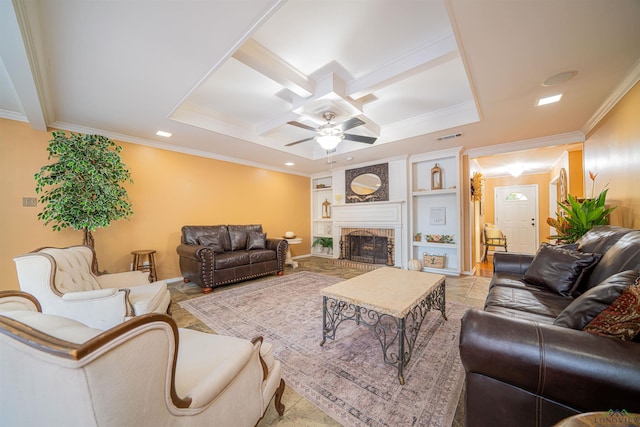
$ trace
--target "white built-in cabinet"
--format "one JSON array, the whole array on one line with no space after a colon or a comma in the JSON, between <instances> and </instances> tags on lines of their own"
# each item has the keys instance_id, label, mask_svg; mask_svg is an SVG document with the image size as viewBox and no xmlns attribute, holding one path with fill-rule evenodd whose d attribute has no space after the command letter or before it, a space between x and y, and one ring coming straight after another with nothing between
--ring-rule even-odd
<instances>
[{"instance_id":1,"label":"white built-in cabinet","mask_svg":"<svg viewBox=\"0 0 640 427\"><path fill-rule=\"evenodd\" d=\"M312 226L311 235L312 255L330 257L332 257L333 252L333 248L324 247L314 242L319 242L323 240L332 238L332 230L333 224L331 206L333 199L333 195L332 176L319 176L311 179L311 198Z\"/></svg>"},{"instance_id":2,"label":"white built-in cabinet","mask_svg":"<svg viewBox=\"0 0 640 427\"><path fill-rule=\"evenodd\" d=\"M426 153L409 157L410 180L410 235L411 245L410 258L420 260L423 264L423 271L435 272L443 274L459 275L461 271L461 248L462 238L461 185L462 176L461 163L461 147L458 148ZM443 268L437 268L424 263L424 254L431 255L445 256L445 262ZM432 169L437 165L441 171L442 189L432 189ZM426 235L451 236L452 241L447 243L429 242ZM420 242L415 237L418 232L422 234ZM429 258L430 262L435 258Z\"/></svg>"}]
</instances>

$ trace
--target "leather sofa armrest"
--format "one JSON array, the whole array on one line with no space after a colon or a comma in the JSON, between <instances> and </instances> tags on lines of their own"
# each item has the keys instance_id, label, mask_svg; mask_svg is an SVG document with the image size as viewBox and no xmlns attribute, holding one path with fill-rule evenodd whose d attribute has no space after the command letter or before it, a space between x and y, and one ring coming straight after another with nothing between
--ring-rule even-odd
<instances>
[{"instance_id":1,"label":"leather sofa armrest","mask_svg":"<svg viewBox=\"0 0 640 427\"><path fill-rule=\"evenodd\" d=\"M510 253L498 252L494 254L493 262L494 264L494 272L504 272L520 274L524 274L533 260L534 255L526 254Z\"/></svg>"},{"instance_id":2,"label":"leather sofa armrest","mask_svg":"<svg viewBox=\"0 0 640 427\"><path fill-rule=\"evenodd\" d=\"M278 250L283 250L286 255L286 250L288 246L288 242L284 239L275 239L267 238L265 248L271 250L280 251Z\"/></svg>"},{"instance_id":3,"label":"leather sofa armrest","mask_svg":"<svg viewBox=\"0 0 640 427\"><path fill-rule=\"evenodd\" d=\"M206 246L198 245L180 244L177 248L177 252L179 256L189 258L199 262L203 262L206 258L215 257L215 253L210 248Z\"/></svg>"},{"instance_id":4,"label":"leather sofa armrest","mask_svg":"<svg viewBox=\"0 0 640 427\"><path fill-rule=\"evenodd\" d=\"M502 316L477 310L469 310L463 317L460 338L460 357L467 373L479 374L513 386L544 398L558 402L581 411L606 410L613 408L623 408L630 412L640 412L640 371L637 366L640 355L640 344L596 335L581 331Z\"/></svg>"},{"instance_id":5,"label":"leather sofa armrest","mask_svg":"<svg viewBox=\"0 0 640 427\"><path fill-rule=\"evenodd\" d=\"M265 248L276 251L277 258L278 262L278 269L280 272L284 271L284 264L286 260L286 255L288 247L288 242L284 239L267 239Z\"/></svg>"}]
</instances>

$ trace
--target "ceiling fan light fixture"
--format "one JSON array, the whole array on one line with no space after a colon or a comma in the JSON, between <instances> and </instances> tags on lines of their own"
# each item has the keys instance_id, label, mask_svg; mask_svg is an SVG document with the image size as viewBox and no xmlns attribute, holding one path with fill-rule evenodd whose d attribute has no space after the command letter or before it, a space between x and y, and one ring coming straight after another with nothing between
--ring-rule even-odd
<instances>
[{"instance_id":1,"label":"ceiling fan light fixture","mask_svg":"<svg viewBox=\"0 0 640 427\"><path fill-rule=\"evenodd\" d=\"M328 150L332 150L342 141L342 137L338 135L321 135L317 137L316 136L316 140L323 149Z\"/></svg>"}]
</instances>

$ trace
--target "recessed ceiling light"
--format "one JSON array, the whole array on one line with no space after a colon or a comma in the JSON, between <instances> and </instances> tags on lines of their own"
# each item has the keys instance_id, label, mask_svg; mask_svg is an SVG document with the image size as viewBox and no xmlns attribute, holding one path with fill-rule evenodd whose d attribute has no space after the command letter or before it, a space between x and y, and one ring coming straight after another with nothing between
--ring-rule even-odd
<instances>
[{"instance_id":1,"label":"recessed ceiling light","mask_svg":"<svg viewBox=\"0 0 640 427\"><path fill-rule=\"evenodd\" d=\"M563 94L558 94L556 95L555 95L539 99L537 105L538 106L546 105L549 104L557 102L561 99L562 95Z\"/></svg>"},{"instance_id":2,"label":"recessed ceiling light","mask_svg":"<svg viewBox=\"0 0 640 427\"><path fill-rule=\"evenodd\" d=\"M164 137L168 137L167 138L172 136L172 133L171 133L164 131L159 130L159 131L156 132L156 135Z\"/></svg>"},{"instance_id":3,"label":"recessed ceiling light","mask_svg":"<svg viewBox=\"0 0 640 427\"><path fill-rule=\"evenodd\" d=\"M578 74L576 70L562 72L548 78L543 82L542 81L542 86L546 86L546 87L555 85L569 80Z\"/></svg>"},{"instance_id":4,"label":"recessed ceiling light","mask_svg":"<svg viewBox=\"0 0 640 427\"><path fill-rule=\"evenodd\" d=\"M288 166L293 166L296 164L292 162L286 162L285 165Z\"/></svg>"},{"instance_id":5,"label":"recessed ceiling light","mask_svg":"<svg viewBox=\"0 0 640 427\"><path fill-rule=\"evenodd\" d=\"M351 161L355 158L351 157L347 157L346 159L347 161Z\"/></svg>"}]
</instances>

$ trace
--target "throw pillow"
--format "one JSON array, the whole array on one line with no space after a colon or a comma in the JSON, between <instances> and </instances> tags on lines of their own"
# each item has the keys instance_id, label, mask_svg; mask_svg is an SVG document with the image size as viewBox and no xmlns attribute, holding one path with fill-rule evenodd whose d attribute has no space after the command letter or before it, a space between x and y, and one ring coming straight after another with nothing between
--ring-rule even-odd
<instances>
[{"instance_id":1,"label":"throw pillow","mask_svg":"<svg viewBox=\"0 0 640 427\"><path fill-rule=\"evenodd\" d=\"M618 298L608 307L585 326L584 330L591 333L603 336L613 337L628 341L633 340L640 332L640 285L634 285L626 288Z\"/></svg>"},{"instance_id":2,"label":"throw pillow","mask_svg":"<svg viewBox=\"0 0 640 427\"><path fill-rule=\"evenodd\" d=\"M266 245L266 233L262 233L254 231L250 231L248 234L247 246L247 250L258 249L265 249Z\"/></svg>"},{"instance_id":3,"label":"throw pillow","mask_svg":"<svg viewBox=\"0 0 640 427\"><path fill-rule=\"evenodd\" d=\"M233 251L246 249L247 245L247 232L243 230L242 231L238 230L229 230L229 234L231 242L231 250Z\"/></svg>"},{"instance_id":4,"label":"throw pillow","mask_svg":"<svg viewBox=\"0 0 640 427\"><path fill-rule=\"evenodd\" d=\"M570 296L578 285L584 273L598 262L602 256L601 254L586 253L554 246L543 242L536 254L524 276L524 280L535 285L542 286L563 296Z\"/></svg>"},{"instance_id":5,"label":"throw pillow","mask_svg":"<svg viewBox=\"0 0 640 427\"><path fill-rule=\"evenodd\" d=\"M200 236L197 240L200 245L207 246L211 248L215 253L220 253L225 252L220 238L218 234L208 234Z\"/></svg>"},{"instance_id":6,"label":"throw pillow","mask_svg":"<svg viewBox=\"0 0 640 427\"><path fill-rule=\"evenodd\" d=\"M628 270L616 274L606 279L602 282L581 295L569 304L557 317L554 322L554 325L581 330L593 319L617 299L626 288L636 283L640 272L636 270Z\"/></svg>"}]
</instances>

